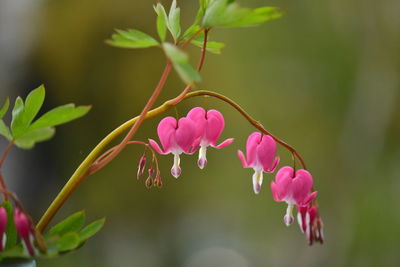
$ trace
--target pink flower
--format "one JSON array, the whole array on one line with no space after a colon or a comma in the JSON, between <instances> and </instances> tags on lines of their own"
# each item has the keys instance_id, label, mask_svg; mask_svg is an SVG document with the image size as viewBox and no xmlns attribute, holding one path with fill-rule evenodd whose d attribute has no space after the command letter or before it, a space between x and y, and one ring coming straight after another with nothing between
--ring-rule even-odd
<instances>
[{"instance_id":1,"label":"pink flower","mask_svg":"<svg viewBox=\"0 0 400 267\"><path fill-rule=\"evenodd\" d=\"M313 180L311 175L308 171L301 169L295 172L292 167L285 166L277 172L275 181L271 182L271 190L275 201L280 202L285 201L288 205L287 211L284 217L284 221L287 226L293 223L294 218L292 214L293 208L296 205L301 207L306 206L317 196L317 192L311 192L313 184Z\"/></svg>"},{"instance_id":2,"label":"pink flower","mask_svg":"<svg viewBox=\"0 0 400 267\"><path fill-rule=\"evenodd\" d=\"M0 251L3 251L5 247L6 239L6 233L5 233L7 225L7 213L4 207L0 207Z\"/></svg>"},{"instance_id":3,"label":"pink flower","mask_svg":"<svg viewBox=\"0 0 400 267\"><path fill-rule=\"evenodd\" d=\"M174 156L174 161L173 166L171 170L171 174L176 178L180 177L181 172L180 163L180 154L184 153L187 154L193 154L193 144L195 140L196 136L196 128L194 123L190 119L184 118L179 119L179 121L172 117L167 117L160 121L158 126L157 131L160 141L163 147L164 152L154 140L150 139L149 140L150 145L159 153L164 155L172 153Z\"/></svg>"},{"instance_id":4,"label":"pink flower","mask_svg":"<svg viewBox=\"0 0 400 267\"><path fill-rule=\"evenodd\" d=\"M320 242L322 244L324 240L323 228L323 224L318 212L318 208L315 206L305 206L303 207L298 207L298 212L297 217L300 228L306 236L309 245L312 245L314 241Z\"/></svg>"},{"instance_id":5,"label":"pink flower","mask_svg":"<svg viewBox=\"0 0 400 267\"><path fill-rule=\"evenodd\" d=\"M14 217L14 221L16 228L17 231L19 235L23 241L24 246L27 250L30 255L34 257L35 251L33 246L34 238L33 231L29 220L27 216L17 208L15 210Z\"/></svg>"},{"instance_id":6,"label":"pink flower","mask_svg":"<svg viewBox=\"0 0 400 267\"><path fill-rule=\"evenodd\" d=\"M255 173L253 175L253 188L255 193L258 194L260 191L263 179L263 172L270 173L274 171L279 163L279 157L275 157L276 155L276 144L274 140L271 136L267 135L263 135L258 132L254 132L248 137L246 147L247 161L242 151L238 150L238 155L244 168L253 168Z\"/></svg>"},{"instance_id":7,"label":"pink flower","mask_svg":"<svg viewBox=\"0 0 400 267\"><path fill-rule=\"evenodd\" d=\"M216 143L221 135L224 129L224 120L223 116L219 111L215 110L210 110L206 112L203 108L199 107L195 107L188 112L187 118L191 120L195 123L196 129L196 146L200 146L198 162L199 169L203 169L207 163L206 155L207 147L210 146L215 148L220 149L231 144L234 139L232 138L227 139L217 146Z\"/></svg>"}]
</instances>

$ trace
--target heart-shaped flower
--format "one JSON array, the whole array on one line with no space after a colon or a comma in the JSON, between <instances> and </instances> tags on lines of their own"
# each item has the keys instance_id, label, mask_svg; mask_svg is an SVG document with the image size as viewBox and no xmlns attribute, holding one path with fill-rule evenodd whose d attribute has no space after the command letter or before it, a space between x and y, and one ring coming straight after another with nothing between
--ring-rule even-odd
<instances>
[{"instance_id":1,"label":"heart-shaped flower","mask_svg":"<svg viewBox=\"0 0 400 267\"><path fill-rule=\"evenodd\" d=\"M193 144L196 138L196 128L194 123L190 119L186 118L182 118L178 121L172 117L167 117L160 121L157 130L158 136L160 140L162 146L164 150L162 150L155 140L149 139L150 145L159 153L165 155L170 153L174 155L174 161L173 166L171 170L171 174L176 178L180 177L181 172L180 163L180 154L184 153L187 154L193 154Z\"/></svg>"},{"instance_id":2,"label":"heart-shaped flower","mask_svg":"<svg viewBox=\"0 0 400 267\"><path fill-rule=\"evenodd\" d=\"M215 110L210 110L206 111L200 107L196 107L188 111L187 118L191 120L195 123L196 128L196 132L195 149L200 146L198 162L198 166L202 169L206 166L207 162L206 155L207 147L210 146L214 148L220 149L231 144L235 140L232 138L227 139L218 145L216 144L224 129L225 124L223 115L219 111Z\"/></svg>"},{"instance_id":3,"label":"heart-shaped flower","mask_svg":"<svg viewBox=\"0 0 400 267\"><path fill-rule=\"evenodd\" d=\"M276 143L272 137L268 135L263 135L258 132L254 132L248 137L246 146L246 150L247 160L242 151L238 150L238 155L244 168L254 168L253 181L253 188L255 193L258 194L260 191L263 179L263 172L270 173L274 171L279 163L279 157L276 157Z\"/></svg>"}]
</instances>

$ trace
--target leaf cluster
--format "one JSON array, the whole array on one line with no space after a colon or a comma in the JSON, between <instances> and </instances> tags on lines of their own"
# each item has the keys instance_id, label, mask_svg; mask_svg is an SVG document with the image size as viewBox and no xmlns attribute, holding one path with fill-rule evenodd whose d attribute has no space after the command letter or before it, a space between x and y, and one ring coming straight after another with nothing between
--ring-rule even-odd
<instances>
[{"instance_id":1,"label":"leaf cluster","mask_svg":"<svg viewBox=\"0 0 400 267\"><path fill-rule=\"evenodd\" d=\"M43 237L47 248L46 254L39 254L38 257L48 258L53 257L70 252L79 248L90 238L96 234L104 226L105 218L97 220L85 226L84 227L86 216L84 210L71 215L51 228ZM6 208L8 219L6 231L7 240L5 250L0 255L0 263L3 259L10 258L30 258L21 244L17 244L17 234L13 220L13 210L10 202L4 202L0 205Z\"/></svg>"},{"instance_id":2,"label":"leaf cluster","mask_svg":"<svg viewBox=\"0 0 400 267\"><path fill-rule=\"evenodd\" d=\"M27 149L33 148L36 143L48 140L54 136L55 132L54 126L66 123L83 116L90 110L90 106L79 106L77 107L73 104L62 105L51 110L41 116L36 118L43 104L45 97L45 87L42 85L30 92L24 101L21 97L17 97L12 112L11 126L7 126L3 119L9 108L11 102L7 98L0 110L0 134L20 148Z\"/></svg>"},{"instance_id":3,"label":"leaf cluster","mask_svg":"<svg viewBox=\"0 0 400 267\"><path fill-rule=\"evenodd\" d=\"M182 43L189 42L198 47L203 48L205 42L206 51L220 55L222 49L225 45L219 42L204 40L204 30L219 27L241 27L254 26L272 20L276 19L282 16L282 12L276 7L244 8L239 5L233 0L199 0L199 8L197 14L193 23L182 33L180 18L181 10L177 5L177 1L173 0L168 13L163 5L159 3L153 7L157 15L156 23L159 41L147 34L140 31L131 29L125 30L117 30L106 43L119 48L138 48L159 47L163 49L167 57L172 63L183 82L190 84L201 81L199 73L193 68L189 62L189 58L181 48ZM167 30L170 34L173 42L167 42Z\"/></svg>"}]
</instances>

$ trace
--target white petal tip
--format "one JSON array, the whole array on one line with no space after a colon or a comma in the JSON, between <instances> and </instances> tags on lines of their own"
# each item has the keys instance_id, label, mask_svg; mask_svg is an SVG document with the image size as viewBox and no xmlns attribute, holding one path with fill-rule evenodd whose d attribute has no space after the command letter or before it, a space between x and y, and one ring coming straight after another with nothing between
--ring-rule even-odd
<instances>
[{"instance_id":1,"label":"white petal tip","mask_svg":"<svg viewBox=\"0 0 400 267\"><path fill-rule=\"evenodd\" d=\"M293 216L289 215L285 215L284 218L284 222L287 227L288 227L292 224L294 220Z\"/></svg>"},{"instance_id":2,"label":"white petal tip","mask_svg":"<svg viewBox=\"0 0 400 267\"><path fill-rule=\"evenodd\" d=\"M198 166L200 169L204 169L207 164L207 160L205 159L199 159L198 162Z\"/></svg>"},{"instance_id":3,"label":"white petal tip","mask_svg":"<svg viewBox=\"0 0 400 267\"><path fill-rule=\"evenodd\" d=\"M181 174L181 168L177 167L179 168L173 168L171 169L171 173L173 177L178 178Z\"/></svg>"}]
</instances>

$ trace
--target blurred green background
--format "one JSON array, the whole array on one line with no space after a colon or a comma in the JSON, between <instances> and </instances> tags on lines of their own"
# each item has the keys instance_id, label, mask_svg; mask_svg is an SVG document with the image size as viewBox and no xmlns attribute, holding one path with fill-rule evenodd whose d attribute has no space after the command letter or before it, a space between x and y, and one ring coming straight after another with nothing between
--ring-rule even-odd
<instances>
[{"instance_id":1,"label":"blurred green background","mask_svg":"<svg viewBox=\"0 0 400 267\"><path fill-rule=\"evenodd\" d=\"M184 116L191 107L199 105L220 110L225 115L226 125L222 138L235 137L235 143L228 148L208 151L208 168L199 171L194 156L182 156L183 175L176 180L168 173L172 163L172 156L159 156L165 185L161 190L145 188L144 180L136 181L136 169L143 147L129 147L109 166L83 183L67 202L55 220L60 219L77 210L86 209L89 219L107 216L105 228L79 251L51 261L39 261L38 266L144 266L148 267L249 266L400 266L400 217L398 204L400 200L400 95L400 0L383 0L269 1L240 1L247 6L276 5L287 11L283 18L255 28L233 29L219 29L212 31L211 38L228 44L221 55L208 55L199 88L216 90L234 99L275 134L297 148L307 163L319 192L320 211L325 224L326 244L309 247L296 224L288 228L282 222L286 205L273 202L269 187L273 175L266 175L260 196L252 193L251 170L242 168L236 154L236 149L244 149L246 138L254 129L229 106L212 99L198 98L187 101L167 114ZM5 166L6 179L32 213L33 218L38 219L74 170L94 146L112 129L140 112L158 80L165 62L162 52L155 48L143 50L126 50L109 47L104 42L116 28L135 28L156 35L153 5L157 1L121 0L1 0L0 8L0 97L24 95L42 83L47 87L47 108L70 102L93 105L92 111L84 118L58 129L56 137L28 152L13 150ZM173 73L159 100L159 104L179 93L184 86ZM197 0L181 1L182 25L189 26L197 8ZM156 126L162 116L144 123L136 139L156 138ZM280 148L281 164L290 163L290 155ZM194 64L198 55L198 49L190 48Z\"/></svg>"}]
</instances>

